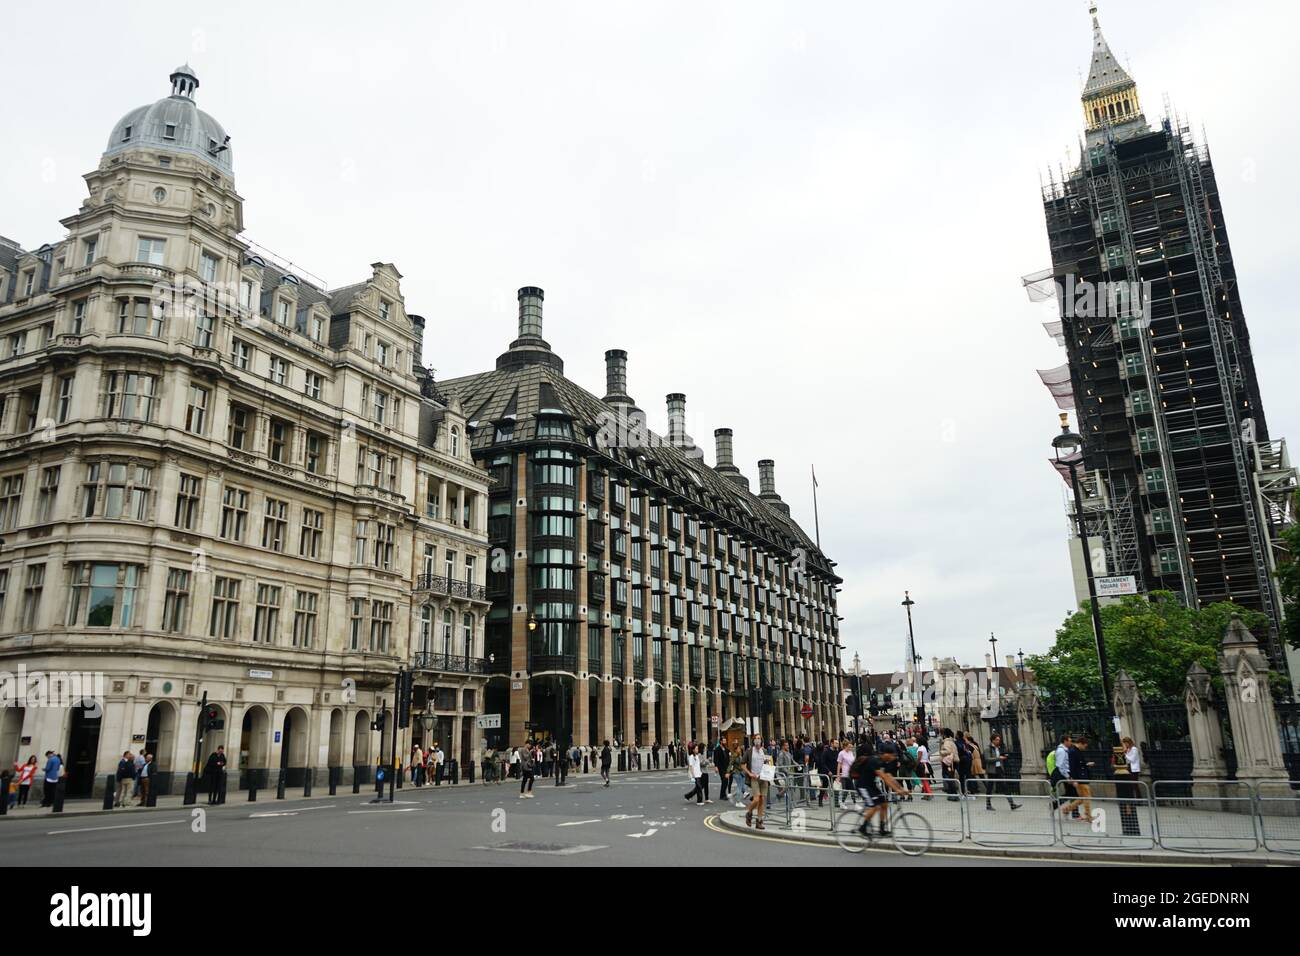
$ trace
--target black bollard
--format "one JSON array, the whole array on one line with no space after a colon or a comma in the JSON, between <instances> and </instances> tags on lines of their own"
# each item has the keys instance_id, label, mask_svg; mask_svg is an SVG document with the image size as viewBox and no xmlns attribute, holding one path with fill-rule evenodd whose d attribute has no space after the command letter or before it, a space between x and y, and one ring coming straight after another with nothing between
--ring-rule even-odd
<instances>
[{"instance_id":1,"label":"black bollard","mask_svg":"<svg viewBox=\"0 0 1300 956\"><path fill-rule=\"evenodd\" d=\"M305 772L304 785L304 797L310 797L312 793L313 780L314 776L314 768L308 767Z\"/></svg>"},{"instance_id":2,"label":"black bollard","mask_svg":"<svg viewBox=\"0 0 1300 956\"><path fill-rule=\"evenodd\" d=\"M257 782L255 774L250 771L248 775L248 802L255 802L257 795Z\"/></svg>"},{"instance_id":3,"label":"black bollard","mask_svg":"<svg viewBox=\"0 0 1300 956\"><path fill-rule=\"evenodd\" d=\"M228 775L226 770L222 768L218 782L219 788L217 802L220 805L226 802L228 779Z\"/></svg>"},{"instance_id":4,"label":"black bollard","mask_svg":"<svg viewBox=\"0 0 1300 956\"><path fill-rule=\"evenodd\" d=\"M622 772L627 770L626 753L620 749L618 756L617 765L617 771Z\"/></svg>"},{"instance_id":5,"label":"black bollard","mask_svg":"<svg viewBox=\"0 0 1300 956\"><path fill-rule=\"evenodd\" d=\"M361 783L361 776L359 770L359 768L354 765L354 775L352 792L359 795Z\"/></svg>"},{"instance_id":6,"label":"black bollard","mask_svg":"<svg viewBox=\"0 0 1300 956\"><path fill-rule=\"evenodd\" d=\"M194 772L188 772L186 778L183 800L183 805L191 805L195 803L197 791L196 784L196 778Z\"/></svg>"},{"instance_id":7,"label":"black bollard","mask_svg":"<svg viewBox=\"0 0 1300 956\"><path fill-rule=\"evenodd\" d=\"M114 774L108 774L106 777L106 787L104 795L102 809L109 810L113 809L116 789L116 779Z\"/></svg>"},{"instance_id":8,"label":"black bollard","mask_svg":"<svg viewBox=\"0 0 1300 956\"><path fill-rule=\"evenodd\" d=\"M156 804L158 795L157 788L153 785L156 781L156 777L149 777L149 793L145 805L151 808L156 807Z\"/></svg>"},{"instance_id":9,"label":"black bollard","mask_svg":"<svg viewBox=\"0 0 1300 956\"><path fill-rule=\"evenodd\" d=\"M341 769L337 767L331 767L328 769L329 791L329 796L336 796L339 771Z\"/></svg>"},{"instance_id":10,"label":"black bollard","mask_svg":"<svg viewBox=\"0 0 1300 956\"><path fill-rule=\"evenodd\" d=\"M281 800L285 799L286 785L286 776L285 771L281 770L278 777L277 788L277 794L276 799Z\"/></svg>"},{"instance_id":11,"label":"black bollard","mask_svg":"<svg viewBox=\"0 0 1300 956\"><path fill-rule=\"evenodd\" d=\"M52 812L57 813L62 813L64 808L64 803L66 792L66 778L61 777L55 786L52 802Z\"/></svg>"}]
</instances>

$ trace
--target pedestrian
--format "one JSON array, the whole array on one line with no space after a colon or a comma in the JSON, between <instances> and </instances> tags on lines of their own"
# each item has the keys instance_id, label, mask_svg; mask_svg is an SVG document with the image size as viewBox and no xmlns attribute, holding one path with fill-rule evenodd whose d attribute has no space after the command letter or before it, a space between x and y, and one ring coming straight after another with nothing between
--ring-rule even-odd
<instances>
[{"instance_id":1,"label":"pedestrian","mask_svg":"<svg viewBox=\"0 0 1300 956\"><path fill-rule=\"evenodd\" d=\"M17 779L17 806L27 806L31 787L38 769L38 762L36 754L31 754L25 764L19 768Z\"/></svg>"},{"instance_id":2,"label":"pedestrian","mask_svg":"<svg viewBox=\"0 0 1300 956\"><path fill-rule=\"evenodd\" d=\"M134 777L134 765L132 753L128 750L124 752L122 758L119 762L115 775L116 785L116 790L114 802L114 808L120 808L129 801Z\"/></svg>"},{"instance_id":3,"label":"pedestrian","mask_svg":"<svg viewBox=\"0 0 1300 956\"><path fill-rule=\"evenodd\" d=\"M445 756L440 746L440 742L435 741L433 747L434 775L435 786L440 786L444 775L444 766Z\"/></svg>"},{"instance_id":4,"label":"pedestrian","mask_svg":"<svg viewBox=\"0 0 1300 956\"><path fill-rule=\"evenodd\" d=\"M1096 763L1086 760L1085 752L1087 743L1086 735L1081 734L1074 737L1073 746L1068 755L1069 773L1077 798L1061 807L1062 814L1073 811L1071 815L1089 822L1093 820L1090 798L1090 783L1091 769ZM1084 812L1082 817L1078 816L1077 809L1082 804Z\"/></svg>"},{"instance_id":5,"label":"pedestrian","mask_svg":"<svg viewBox=\"0 0 1300 956\"><path fill-rule=\"evenodd\" d=\"M131 796L139 802L141 771L145 762L145 754L143 749L135 755L134 762L135 769L134 780L134 784Z\"/></svg>"},{"instance_id":6,"label":"pedestrian","mask_svg":"<svg viewBox=\"0 0 1300 956\"><path fill-rule=\"evenodd\" d=\"M652 742L651 753L651 762L652 768L656 770L659 769L660 754L659 753L659 742L656 740Z\"/></svg>"},{"instance_id":7,"label":"pedestrian","mask_svg":"<svg viewBox=\"0 0 1300 956\"><path fill-rule=\"evenodd\" d=\"M153 753L144 752L144 762L140 766L139 772L140 794L138 806L147 806L149 802L151 780L153 775Z\"/></svg>"},{"instance_id":8,"label":"pedestrian","mask_svg":"<svg viewBox=\"0 0 1300 956\"><path fill-rule=\"evenodd\" d=\"M712 753L712 761L719 776L719 798L724 801L728 800L730 789L730 756L723 741L720 737ZM670 753L675 753L670 742Z\"/></svg>"},{"instance_id":9,"label":"pedestrian","mask_svg":"<svg viewBox=\"0 0 1300 956\"><path fill-rule=\"evenodd\" d=\"M600 775L604 782L603 787L608 788L610 784L610 771L613 759L612 752L609 740L605 740L600 755Z\"/></svg>"},{"instance_id":10,"label":"pedestrian","mask_svg":"<svg viewBox=\"0 0 1300 956\"><path fill-rule=\"evenodd\" d=\"M46 761L43 778L44 783L41 806L46 807L52 806L56 788L62 772L62 758L52 751L45 751Z\"/></svg>"},{"instance_id":11,"label":"pedestrian","mask_svg":"<svg viewBox=\"0 0 1300 956\"><path fill-rule=\"evenodd\" d=\"M535 761L533 750L529 747L524 747L519 750L519 772L521 781L520 792L520 798L534 798L533 789Z\"/></svg>"},{"instance_id":12,"label":"pedestrian","mask_svg":"<svg viewBox=\"0 0 1300 956\"><path fill-rule=\"evenodd\" d=\"M1060 796L1072 797L1074 793L1072 785L1069 781L1069 755L1072 749L1072 739L1069 733L1062 735L1058 745L1052 754L1049 769L1053 791L1053 809L1059 807L1061 803Z\"/></svg>"},{"instance_id":13,"label":"pedestrian","mask_svg":"<svg viewBox=\"0 0 1300 956\"><path fill-rule=\"evenodd\" d=\"M930 758L930 753L924 735L915 738L916 756L917 767L924 795L922 798L925 802L931 799L932 790L929 782L933 775Z\"/></svg>"},{"instance_id":14,"label":"pedestrian","mask_svg":"<svg viewBox=\"0 0 1300 956\"><path fill-rule=\"evenodd\" d=\"M966 748L970 755L969 791L972 799L980 786L984 789L987 803L991 798L983 761L982 749L969 732L964 730L963 734Z\"/></svg>"},{"instance_id":15,"label":"pedestrian","mask_svg":"<svg viewBox=\"0 0 1300 956\"><path fill-rule=\"evenodd\" d=\"M412 745L411 762L411 781L414 786L418 787L422 787L424 782L425 766L425 754L418 743Z\"/></svg>"},{"instance_id":16,"label":"pedestrian","mask_svg":"<svg viewBox=\"0 0 1300 956\"><path fill-rule=\"evenodd\" d=\"M991 798L1000 788L1006 796L1011 810L1019 809L1021 805L1016 803L1010 793L1005 782L1006 770L1006 759L1010 753L1002 749L1002 739L1000 733L991 734L988 750L988 759L986 767L988 778L986 785L986 809L993 810Z\"/></svg>"},{"instance_id":17,"label":"pedestrian","mask_svg":"<svg viewBox=\"0 0 1300 956\"><path fill-rule=\"evenodd\" d=\"M688 744L688 767L693 789L684 796L687 803L694 797L698 806L703 803L703 791L701 787L701 780L702 774L699 755L696 747Z\"/></svg>"},{"instance_id":18,"label":"pedestrian","mask_svg":"<svg viewBox=\"0 0 1300 956\"><path fill-rule=\"evenodd\" d=\"M519 747L512 748L509 764L509 771L511 778L518 778L519 774L519 769L521 757Z\"/></svg>"},{"instance_id":19,"label":"pedestrian","mask_svg":"<svg viewBox=\"0 0 1300 956\"><path fill-rule=\"evenodd\" d=\"M209 805L216 805L219 801L222 775L224 775L227 761L224 751L224 746L218 746L216 750L211 753L205 764L203 775L207 785Z\"/></svg>"},{"instance_id":20,"label":"pedestrian","mask_svg":"<svg viewBox=\"0 0 1300 956\"><path fill-rule=\"evenodd\" d=\"M640 770L640 754L637 746L634 740L630 749L628 769L633 769L633 765L635 765L635 769Z\"/></svg>"},{"instance_id":21,"label":"pedestrian","mask_svg":"<svg viewBox=\"0 0 1300 956\"><path fill-rule=\"evenodd\" d=\"M968 731L960 730L954 736L958 757L956 764L956 770L958 778L959 790L964 799L974 799L973 790L969 782L972 776L973 758L973 749L969 741L970 736Z\"/></svg>"},{"instance_id":22,"label":"pedestrian","mask_svg":"<svg viewBox=\"0 0 1300 956\"><path fill-rule=\"evenodd\" d=\"M956 791L956 779L959 754L952 730L948 728L943 728L940 752L940 760L944 781L944 789L948 800L953 801L961 800Z\"/></svg>"},{"instance_id":23,"label":"pedestrian","mask_svg":"<svg viewBox=\"0 0 1300 956\"><path fill-rule=\"evenodd\" d=\"M793 780L796 764L791 748L790 741L787 739L782 741L780 747L775 756L777 795L779 799L784 799L788 790L793 784Z\"/></svg>"},{"instance_id":24,"label":"pedestrian","mask_svg":"<svg viewBox=\"0 0 1300 956\"><path fill-rule=\"evenodd\" d=\"M1136 836L1141 834L1137 810L1137 802L1139 798L1139 777L1141 769L1141 757L1139 749L1131 737L1125 736L1121 738L1121 747L1116 749L1114 774L1121 818L1122 832L1124 836Z\"/></svg>"},{"instance_id":25,"label":"pedestrian","mask_svg":"<svg viewBox=\"0 0 1300 956\"><path fill-rule=\"evenodd\" d=\"M768 750L764 747L761 735L755 734L753 739L744 770L753 795L746 813L746 825L761 830L765 829L763 821L766 801L769 794L770 784L775 776L775 766ZM757 822L753 821L756 814Z\"/></svg>"}]
</instances>

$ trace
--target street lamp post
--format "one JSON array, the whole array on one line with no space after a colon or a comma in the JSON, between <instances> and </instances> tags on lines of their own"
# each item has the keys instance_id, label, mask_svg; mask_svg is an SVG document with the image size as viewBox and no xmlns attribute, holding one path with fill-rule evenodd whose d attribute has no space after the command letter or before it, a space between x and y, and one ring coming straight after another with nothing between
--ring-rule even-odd
<instances>
[{"instance_id":1,"label":"street lamp post","mask_svg":"<svg viewBox=\"0 0 1300 956\"><path fill-rule=\"evenodd\" d=\"M915 603L910 597L910 592L905 589L905 598L901 605L906 608L909 633L909 650L914 666L913 692L917 694L918 699L917 718L919 723L928 731L923 695L919 693L920 687L920 674L917 668L921 659L916 653L912 620L911 608Z\"/></svg>"},{"instance_id":2,"label":"street lamp post","mask_svg":"<svg viewBox=\"0 0 1300 956\"><path fill-rule=\"evenodd\" d=\"M1082 438L1069 430L1067 413L1060 413L1061 433L1054 437L1052 443L1058 464L1065 464L1069 469L1074 500L1077 531L1087 583L1099 663L1101 682L1107 711L1112 713L1112 726L1116 722L1113 712L1113 704L1102 623L1085 522L1081 487L1078 475L1079 460L1070 458L1070 454L1082 447ZM1062 450L1066 452L1066 458L1062 459Z\"/></svg>"}]
</instances>

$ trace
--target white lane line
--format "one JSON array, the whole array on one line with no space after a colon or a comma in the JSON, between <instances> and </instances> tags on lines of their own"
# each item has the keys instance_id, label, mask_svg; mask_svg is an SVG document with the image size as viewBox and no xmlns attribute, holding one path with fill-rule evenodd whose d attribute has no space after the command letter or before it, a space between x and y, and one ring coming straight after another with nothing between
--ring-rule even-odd
<instances>
[{"instance_id":1,"label":"white lane line","mask_svg":"<svg viewBox=\"0 0 1300 956\"><path fill-rule=\"evenodd\" d=\"M91 827L52 831L47 831L47 835L54 835L132 828L144 827L186 822L188 818L181 818L170 820L145 822L141 823Z\"/></svg>"},{"instance_id":2,"label":"white lane line","mask_svg":"<svg viewBox=\"0 0 1300 956\"><path fill-rule=\"evenodd\" d=\"M592 819L588 820L574 821L561 823L556 825L558 827L566 827L602 822L598 819Z\"/></svg>"},{"instance_id":3,"label":"white lane line","mask_svg":"<svg viewBox=\"0 0 1300 956\"><path fill-rule=\"evenodd\" d=\"M420 810L420 807L405 807L401 808L382 809L366 810L356 810L346 811L351 814L386 813L411 812Z\"/></svg>"}]
</instances>

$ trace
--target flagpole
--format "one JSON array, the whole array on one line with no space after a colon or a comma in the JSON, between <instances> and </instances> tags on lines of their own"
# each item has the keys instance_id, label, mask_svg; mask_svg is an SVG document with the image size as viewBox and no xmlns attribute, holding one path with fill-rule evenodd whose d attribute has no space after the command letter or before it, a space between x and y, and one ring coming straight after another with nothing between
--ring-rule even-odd
<instances>
[{"instance_id":1,"label":"flagpole","mask_svg":"<svg viewBox=\"0 0 1300 956\"><path fill-rule=\"evenodd\" d=\"M819 519L817 501L817 483L815 475L815 466L810 465L812 479L814 506L815 529L816 543L820 552L820 540Z\"/></svg>"}]
</instances>

